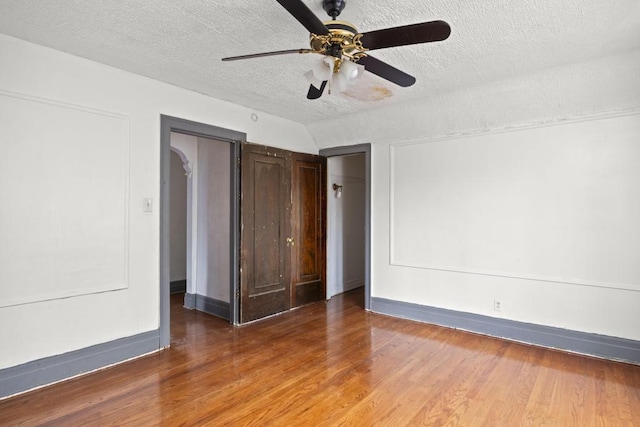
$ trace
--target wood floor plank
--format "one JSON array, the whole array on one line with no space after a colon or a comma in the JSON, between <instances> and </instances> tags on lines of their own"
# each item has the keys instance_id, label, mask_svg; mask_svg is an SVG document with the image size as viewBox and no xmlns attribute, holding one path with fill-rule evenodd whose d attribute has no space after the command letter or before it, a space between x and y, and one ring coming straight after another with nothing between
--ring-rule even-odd
<instances>
[{"instance_id":1,"label":"wood floor plank","mask_svg":"<svg viewBox=\"0 0 640 427\"><path fill-rule=\"evenodd\" d=\"M640 426L640 366L590 358L366 312L363 308L363 290L356 290L324 302L312 304L265 320L237 328L215 317L181 308L180 296L172 297L171 347L167 350L45 388L0 401L0 426L14 426L193 425L273 426L308 425L368 425L553 426Z\"/></svg>"}]
</instances>

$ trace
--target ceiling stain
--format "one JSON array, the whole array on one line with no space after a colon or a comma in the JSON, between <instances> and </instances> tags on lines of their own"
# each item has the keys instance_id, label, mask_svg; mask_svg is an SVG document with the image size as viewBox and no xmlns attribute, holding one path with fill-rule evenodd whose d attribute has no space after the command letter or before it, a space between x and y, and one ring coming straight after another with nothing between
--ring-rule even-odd
<instances>
[{"instance_id":1,"label":"ceiling stain","mask_svg":"<svg viewBox=\"0 0 640 427\"><path fill-rule=\"evenodd\" d=\"M382 100L389 97L393 96L393 92L389 89L385 87L374 86L372 87L363 88L357 89L353 89L343 92L344 95L360 100L369 102L373 102Z\"/></svg>"}]
</instances>

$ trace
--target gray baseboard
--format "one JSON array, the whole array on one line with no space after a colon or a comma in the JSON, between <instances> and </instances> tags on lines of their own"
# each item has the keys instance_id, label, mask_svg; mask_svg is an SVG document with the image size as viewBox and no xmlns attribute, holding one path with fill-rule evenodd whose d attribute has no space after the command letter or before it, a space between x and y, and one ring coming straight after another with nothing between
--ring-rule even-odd
<instances>
[{"instance_id":1,"label":"gray baseboard","mask_svg":"<svg viewBox=\"0 0 640 427\"><path fill-rule=\"evenodd\" d=\"M195 294L195 309L224 319L229 321L230 317L230 303L222 301L205 296L197 294Z\"/></svg>"},{"instance_id":2,"label":"gray baseboard","mask_svg":"<svg viewBox=\"0 0 640 427\"><path fill-rule=\"evenodd\" d=\"M158 329L136 335L115 340L62 354L41 359L13 367L0 370L0 398L27 391L31 389L69 378L101 368L158 350L160 346Z\"/></svg>"},{"instance_id":3,"label":"gray baseboard","mask_svg":"<svg viewBox=\"0 0 640 427\"><path fill-rule=\"evenodd\" d=\"M195 294L185 293L184 300L184 308L191 309L189 310L195 309L196 305L196 296Z\"/></svg>"},{"instance_id":4,"label":"gray baseboard","mask_svg":"<svg viewBox=\"0 0 640 427\"><path fill-rule=\"evenodd\" d=\"M170 284L170 294L174 294L187 292L186 291L186 280L179 280L175 281L171 281Z\"/></svg>"},{"instance_id":5,"label":"gray baseboard","mask_svg":"<svg viewBox=\"0 0 640 427\"><path fill-rule=\"evenodd\" d=\"M533 324L469 313L373 297L371 305L371 311L379 313L472 332L540 346L552 348L592 356L636 364L640 364L640 341L582 332L559 328Z\"/></svg>"}]
</instances>

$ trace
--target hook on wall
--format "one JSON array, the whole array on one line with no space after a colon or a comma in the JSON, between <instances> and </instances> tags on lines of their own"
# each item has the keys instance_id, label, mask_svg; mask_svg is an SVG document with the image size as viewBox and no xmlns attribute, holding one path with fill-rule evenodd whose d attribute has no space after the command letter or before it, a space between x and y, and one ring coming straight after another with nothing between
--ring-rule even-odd
<instances>
[{"instance_id":1,"label":"hook on wall","mask_svg":"<svg viewBox=\"0 0 640 427\"><path fill-rule=\"evenodd\" d=\"M341 197L343 189L343 186L338 184L334 183L332 187L335 193L336 193L336 197Z\"/></svg>"}]
</instances>

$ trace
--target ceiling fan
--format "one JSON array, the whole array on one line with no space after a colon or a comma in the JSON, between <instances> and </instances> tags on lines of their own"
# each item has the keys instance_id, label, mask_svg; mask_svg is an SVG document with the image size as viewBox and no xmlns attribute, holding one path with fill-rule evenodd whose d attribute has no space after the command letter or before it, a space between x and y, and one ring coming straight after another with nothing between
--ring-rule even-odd
<instances>
[{"instance_id":1,"label":"ceiling fan","mask_svg":"<svg viewBox=\"0 0 640 427\"><path fill-rule=\"evenodd\" d=\"M416 78L368 54L369 51L391 47L440 41L447 39L452 31L446 22L439 20L360 33L355 26L345 21L336 20L346 4L346 0L323 0L323 8L332 19L324 23L300 0L276 0L310 32L310 49L292 49L222 58L222 61L230 61L261 57L297 53L316 53L324 56L306 75L312 83L307 94L307 99L316 99L321 97L328 83L339 91L343 90L359 76L364 69L402 87L407 87L415 84Z\"/></svg>"}]
</instances>

